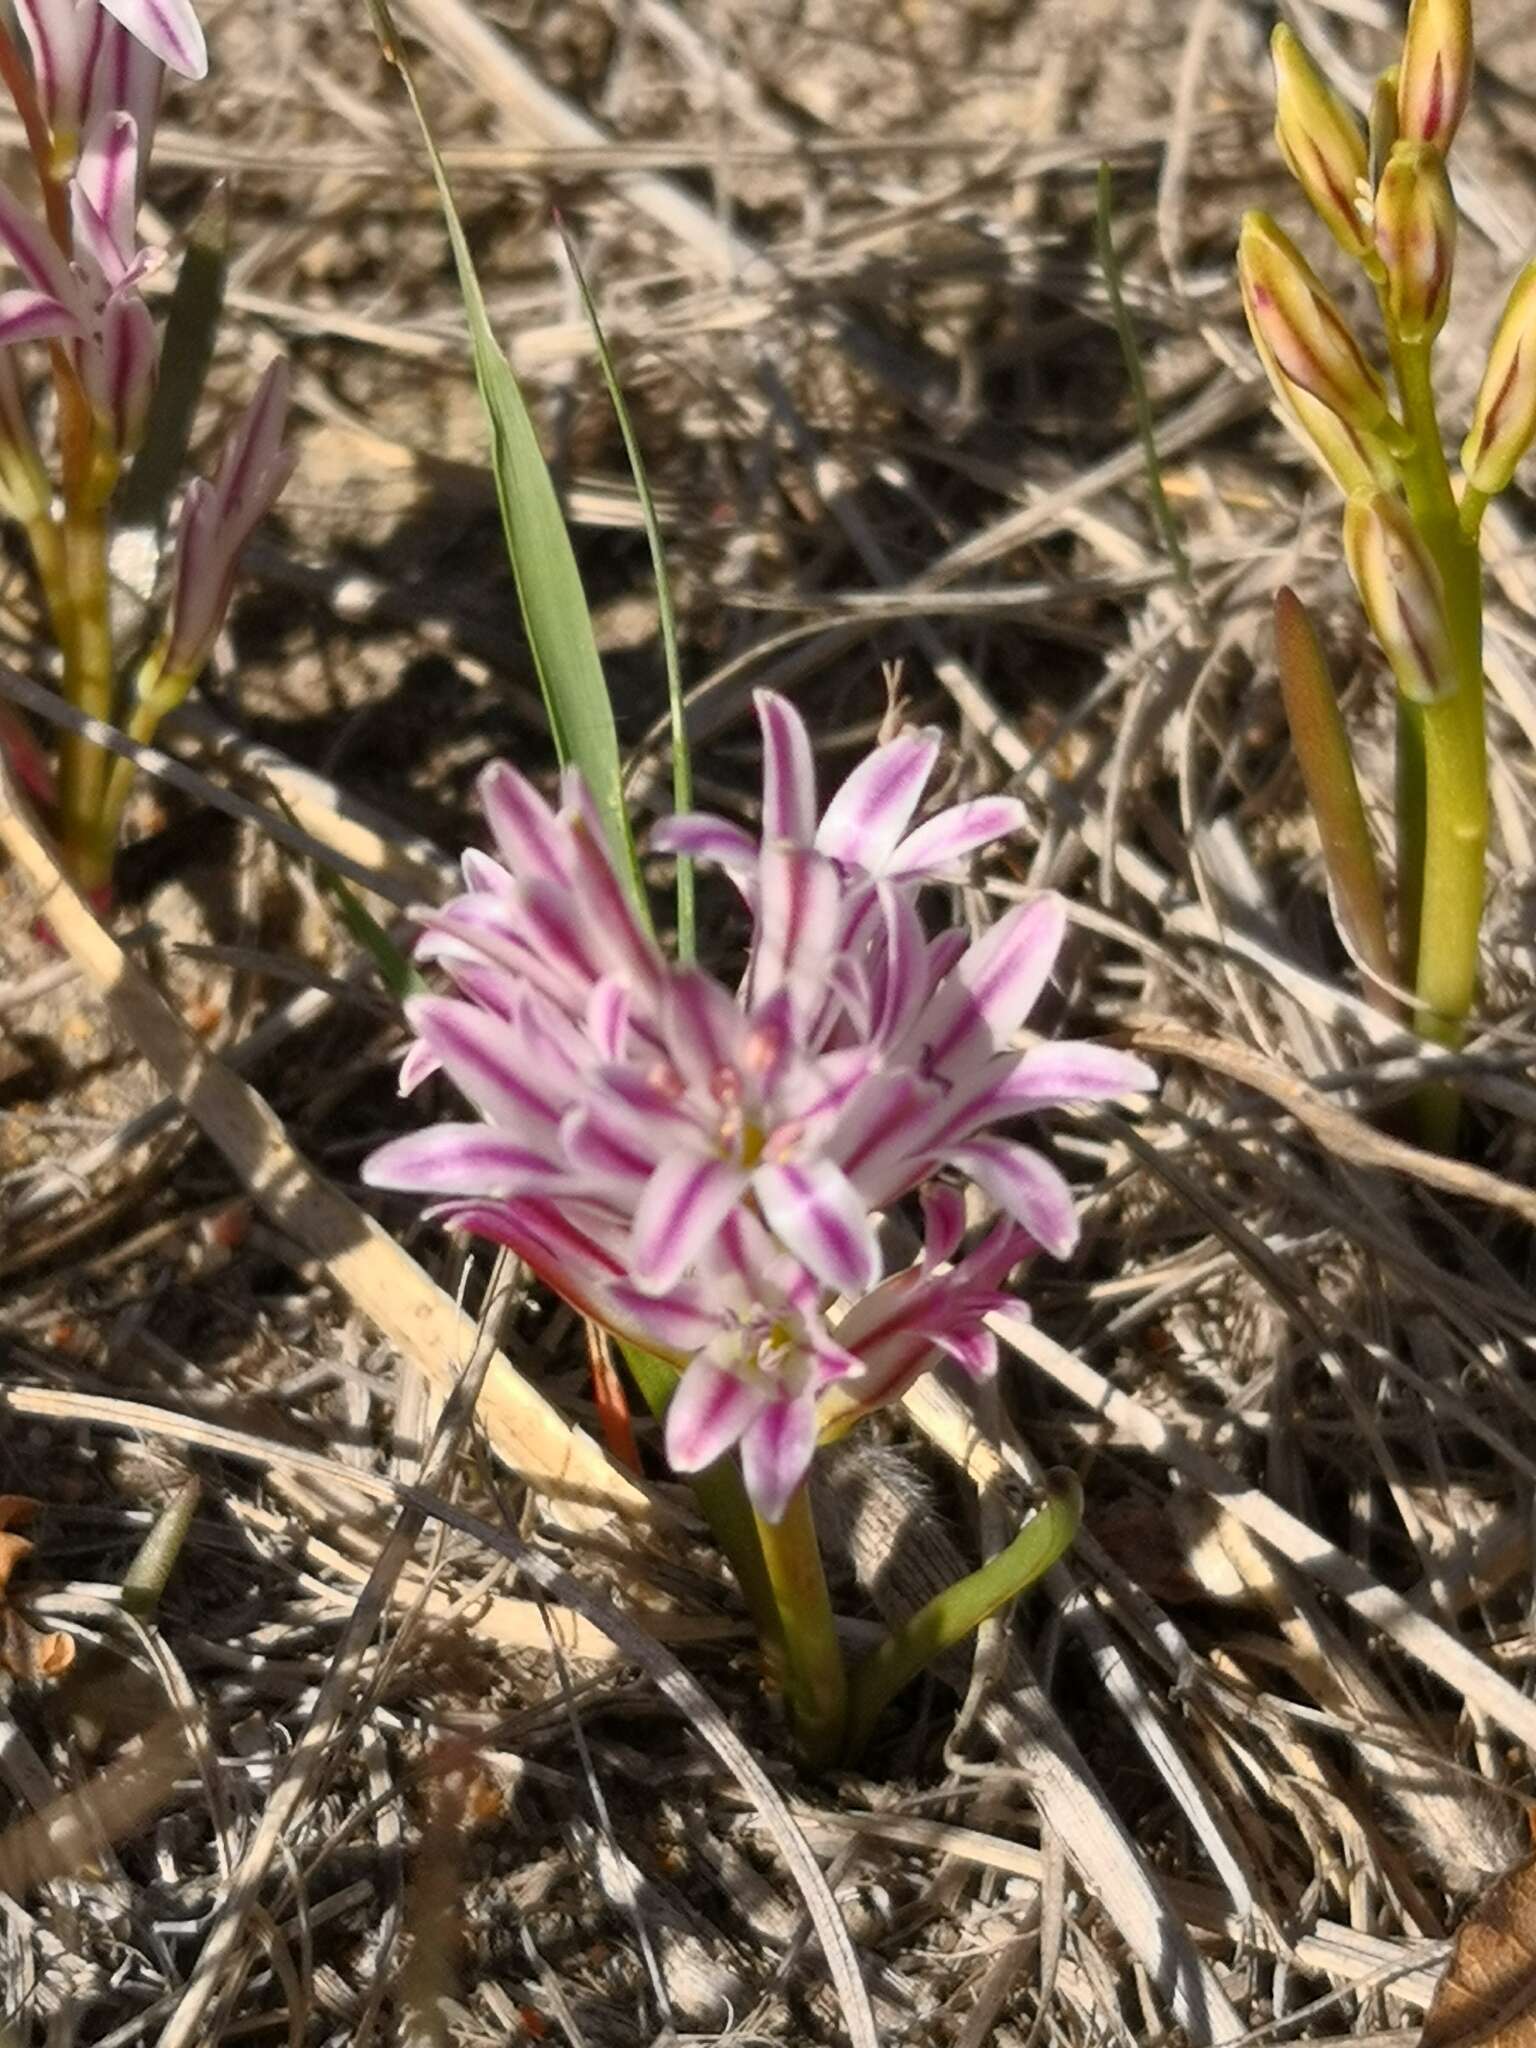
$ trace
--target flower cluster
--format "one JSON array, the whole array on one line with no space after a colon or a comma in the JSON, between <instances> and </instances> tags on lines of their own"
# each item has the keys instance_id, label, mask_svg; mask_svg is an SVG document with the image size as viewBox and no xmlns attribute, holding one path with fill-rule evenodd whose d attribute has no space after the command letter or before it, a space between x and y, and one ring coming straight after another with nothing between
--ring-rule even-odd
<instances>
[{"instance_id":1,"label":"flower cluster","mask_svg":"<svg viewBox=\"0 0 1536 2048\"><path fill-rule=\"evenodd\" d=\"M739 1445L746 1486L763 1518L776 1521L804 1476L833 1390L840 1420L891 1399L943 1355L978 1375L993 1369L994 1345L983 1324L1009 1271L1037 1248L1065 1257L1079 1235L1071 1191L1048 1159L999 1127L1056 1104L1145 1091L1154 1078L1136 1058L1093 1044L1013 1045L1053 966L1065 926L1061 903L1046 895L1011 911L978 938L924 929L918 892L1022 821L1014 800L982 797L913 824L939 750L936 734L906 730L869 754L818 816L810 740L798 715L780 696L758 697L765 752L762 840L703 814L674 819L652 836L654 849L716 861L738 885L752 918L751 944L739 988L666 958L627 897L584 784L567 773L556 810L510 765L490 769L481 792L497 855L465 854L465 893L426 917L420 955L438 964L458 993L414 998L404 1088L441 1066L479 1114L390 1142L364 1166L370 1185L442 1196L441 1219L510 1247L562 1297L622 1338L686 1368L666 1419L666 1452L675 1470L692 1473ZM920 1259L890 1274L881 1220L918 1192L926 1227ZM977 1247L963 1253L966 1179L1002 1214Z\"/></svg>"}]
</instances>

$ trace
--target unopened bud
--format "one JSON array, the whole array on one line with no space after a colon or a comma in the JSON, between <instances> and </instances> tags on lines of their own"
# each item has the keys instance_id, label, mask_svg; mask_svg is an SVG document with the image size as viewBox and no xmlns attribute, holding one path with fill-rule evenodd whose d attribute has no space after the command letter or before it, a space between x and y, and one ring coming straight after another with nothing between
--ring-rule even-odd
<instances>
[{"instance_id":1,"label":"unopened bud","mask_svg":"<svg viewBox=\"0 0 1536 2048\"><path fill-rule=\"evenodd\" d=\"M1398 83L1398 132L1406 140L1430 143L1447 154L1468 102L1474 69L1471 0L1411 0Z\"/></svg>"},{"instance_id":2,"label":"unopened bud","mask_svg":"<svg viewBox=\"0 0 1536 2048\"><path fill-rule=\"evenodd\" d=\"M1399 74L1396 66L1378 77L1373 93L1368 119L1368 156L1367 179L1370 191L1375 192L1393 146L1399 138L1397 122L1397 97Z\"/></svg>"},{"instance_id":3,"label":"unopened bud","mask_svg":"<svg viewBox=\"0 0 1536 2048\"><path fill-rule=\"evenodd\" d=\"M1353 113L1325 80L1292 30L1283 24L1275 29L1271 45L1276 81L1276 138L1282 157L1324 225L1348 254L1363 262L1372 259L1372 244L1359 206L1367 172L1367 140Z\"/></svg>"},{"instance_id":4,"label":"unopened bud","mask_svg":"<svg viewBox=\"0 0 1536 2048\"><path fill-rule=\"evenodd\" d=\"M1439 332L1448 310L1457 225L1455 205L1441 152L1428 144L1400 141L1392 149L1375 198L1375 242L1385 273L1386 307L1402 341L1424 342Z\"/></svg>"},{"instance_id":5,"label":"unopened bud","mask_svg":"<svg viewBox=\"0 0 1536 2048\"><path fill-rule=\"evenodd\" d=\"M1265 215L1251 211L1244 218L1238 249L1239 275L1249 324L1262 353L1268 353L1291 383L1311 394L1355 429L1370 434L1392 424L1383 381L1365 358L1333 300L1290 239Z\"/></svg>"},{"instance_id":6,"label":"unopened bud","mask_svg":"<svg viewBox=\"0 0 1536 2048\"><path fill-rule=\"evenodd\" d=\"M1432 704L1455 690L1458 676L1442 578L1401 500L1385 492L1352 496L1345 510L1344 541L1347 562L1372 630L1390 664L1401 693L1413 703Z\"/></svg>"},{"instance_id":7,"label":"unopened bud","mask_svg":"<svg viewBox=\"0 0 1536 2048\"><path fill-rule=\"evenodd\" d=\"M1496 330L1474 408L1473 423L1462 448L1462 462L1469 484L1488 497L1506 488L1536 434L1536 265L1533 261L1518 277Z\"/></svg>"}]
</instances>

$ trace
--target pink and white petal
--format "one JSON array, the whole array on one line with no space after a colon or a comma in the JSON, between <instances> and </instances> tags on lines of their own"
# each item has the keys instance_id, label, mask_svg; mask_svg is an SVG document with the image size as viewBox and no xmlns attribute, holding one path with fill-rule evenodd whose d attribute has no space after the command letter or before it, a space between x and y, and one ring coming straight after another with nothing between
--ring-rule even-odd
<instances>
[{"instance_id":1,"label":"pink and white petal","mask_svg":"<svg viewBox=\"0 0 1536 2048\"><path fill-rule=\"evenodd\" d=\"M135 451L142 438L153 394L158 364L158 335L150 311L135 292L123 292L110 297L101 317L100 386L103 408L121 455ZM226 563L221 581L220 621L228 602L232 568ZM94 378L88 373L82 379L94 395Z\"/></svg>"},{"instance_id":2,"label":"pink and white petal","mask_svg":"<svg viewBox=\"0 0 1536 2048\"><path fill-rule=\"evenodd\" d=\"M135 181L140 194L159 116L164 83L164 66L150 51L98 6L91 6L82 70L83 113L81 98L77 95L73 120L84 134L105 116L119 112L131 115L136 127Z\"/></svg>"},{"instance_id":3,"label":"pink and white petal","mask_svg":"<svg viewBox=\"0 0 1536 2048\"><path fill-rule=\"evenodd\" d=\"M650 1178L657 1166L656 1149L636 1142L636 1134L629 1122L609 1116L601 1105L587 1105L569 1111L561 1126L562 1150L573 1168L627 1192L629 1200Z\"/></svg>"},{"instance_id":4,"label":"pink and white petal","mask_svg":"<svg viewBox=\"0 0 1536 2048\"><path fill-rule=\"evenodd\" d=\"M1034 1006L1054 967L1066 929L1065 907L1059 897L1048 893L1008 913L964 952L926 1013L912 1027L922 1036L931 1069L941 1071L948 1065L966 1063L1007 1043Z\"/></svg>"},{"instance_id":5,"label":"pink and white petal","mask_svg":"<svg viewBox=\"0 0 1536 2048\"><path fill-rule=\"evenodd\" d=\"M644 1347L666 1358L691 1358L720 1333L720 1315L702 1304L697 1289L684 1285L663 1294L648 1293L627 1281L615 1281L604 1290L601 1320L621 1334L634 1336Z\"/></svg>"},{"instance_id":6,"label":"pink and white petal","mask_svg":"<svg viewBox=\"0 0 1536 2048\"><path fill-rule=\"evenodd\" d=\"M915 905L908 894L883 880L877 887L884 934L884 948L880 957L881 997L879 1010L870 1034L879 1044L895 1044L928 992L926 969L927 943Z\"/></svg>"},{"instance_id":7,"label":"pink and white petal","mask_svg":"<svg viewBox=\"0 0 1536 2048\"><path fill-rule=\"evenodd\" d=\"M951 1259L962 1241L966 1227L966 1208L964 1198L959 1190L943 1182L930 1182L920 1191L920 1203L924 1224L923 1267L926 1271Z\"/></svg>"},{"instance_id":8,"label":"pink and white petal","mask_svg":"<svg viewBox=\"0 0 1536 2048\"><path fill-rule=\"evenodd\" d=\"M193 80L205 77L208 63L204 34L189 0L100 0L106 11L173 71Z\"/></svg>"},{"instance_id":9,"label":"pink and white petal","mask_svg":"<svg viewBox=\"0 0 1536 2048\"><path fill-rule=\"evenodd\" d=\"M82 321L86 309L81 284L45 225L35 217L9 187L0 182L0 240L32 288L51 297Z\"/></svg>"},{"instance_id":10,"label":"pink and white petal","mask_svg":"<svg viewBox=\"0 0 1536 2048\"><path fill-rule=\"evenodd\" d=\"M76 0L15 0L15 12L31 57L39 99L53 132L72 130L77 123L85 85L85 17Z\"/></svg>"},{"instance_id":11,"label":"pink and white petal","mask_svg":"<svg viewBox=\"0 0 1536 2048\"><path fill-rule=\"evenodd\" d=\"M409 1096L433 1075L441 1070L441 1062L435 1053L418 1038L408 1048L400 1066L397 1084L399 1094L403 1097Z\"/></svg>"},{"instance_id":12,"label":"pink and white petal","mask_svg":"<svg viewBox=\"0 0 1536 2048\"><path fill-rule=\"evenodd\" d=\"M705 813L686 813L660 821L648 835L648 850L654 853L678 855L715 864L739 879L755 873L759 855L758 843L739 826L727 820Z\"/></svg>"},{"instance_id":13,"label":"pink and white petal","mask_svg":"<svg viewBox=\"0 0 1536 2048\"><path fill-rule=\"evenodd\" d=\"M770 1229L783 1245L829 1288L852 1296L869 1290L880 1277L881 1259L873 1222L857 1190L833 1161L823 1158L807 1162L763 1163L752 1174L752 1187Z\"/></svg>"},{"instance_id":14,"label":"pink and white petal","mask_svg":"<svg viewBox=\"0 0 1536 2048\"><path fill-rule=\"evenodd\" d=\"M930 1337L933 1345L958 1364L971 1380L982 1382L995 1377L998 1365L998 1345L996 1336L980 1322L972 1325L933 1331Z\"/></svg>"},{"instance_id":15,"label":"pink and white petal","mask_svg":"<svg viewBox=\"0 0 1536 2048\"><path fill-rule=\"evenodd\" d=\"M816 783L813 751L805 723L789 700L774 691L758 690L754 697L764 748L762 823L763 843L785 842L799 846L810 846L816 829Z\"/></svg>"},{"instance_id":16,"label":"pink and white petal","mask_svg":"<svg viewBox=\"0 0 1536 2048\"><path fill-rule=\"evenodd\" d=\"M829 860L806 848L779 843L765 849L761 866L757 929L749 975L750 1003L755 1009L782 990L786 991L797 1030L802 1030L824 1003L839 926L841 886L837 871Z\"/></svg>"},{"instance_id":17,"label":"pink and white petal","mask_svg":"<svg viewBox=\"0 0 1536 2048\"><path fill-rule=\"evenodd\" d=\"M667 1410L664 1428L664 1446L668 1463L676 1473L694 1473L704 1469L730 1450L761 1415L769 1397L736 1375L702 1359L695 1359L684 1369Z\"/></svg>"},{"instance_id":18,"label":"pink and white petal","mask_svg":"<svg viewBox=\"0 0 1536 2048\"><path fill-rule=\"evenodd\" d=\"M590 927L601 969L627 976L640 991L658 993L665 974L665 962L651 934L639 921L628 891L615 870L600 823L589 827L585 822L571 832L572 861L576 896L583 917Z\"/></svg>"},{"instance_id":19,"label":"pink and white petal","mask_svg":"<svg viewBox=\"0 0 1536 2048\"><path fill-rule=\"evenodd\" d=\"M985 797L965 802L942 811L919 826L897 845L885 870L891 880L914 882L941 874L983 846L1021 831L1026 821L1025 807L1017 798Z\"/></svg>"},{"instance_id":20,"label":"pink and white petal","mask_svg":"<svg viewBox=\"0 0 1536 2048\"><path fill-rule=\"evenodd\" d=\"M633 1277L643 1286L664 1292L678 1281L741 1199L746 1177L731 1162L678 1153L664 1161L653 1173L636 1206L631 1242Z\"/></svg>"},{"instance_id":21,"label":"pink and white petal","mask_svg":"<svg viewBox=\"0 0 1536 2048\"><path fill-rule=\"evenodd\" d=\"M1098 1101L1155 1093L1159 1076L1144 1060L1114 1048L1084 1041L1059 1041L1034 1047L1021 1057L1012 1074L1000 1083L995 1093L996 1117L1078 1101Z\"/></svg>"},{"instance_id":22,"label":"pink and white petal","mask_svg":"<svg viewBox=\"0 0 1536 2048\"><path fill-rule=\"evenodd\" d=\"M484 770L478 781L479 800L503 863L519 882L539 878L562 886L570 879L568 837L550 807L528 779L506 762L495 762Z\"/></svg>"},{"instance_id":23,"label":"pink and white petal","mask_svg":"<svg viewBox=\"0 0 1536 2048\"><path fill-rule=\"evenodd\" d=\"M630 1009L630 995L628 987L618 976L606 976L594 985L588 1000L586 1015L587 1030L602 1059L617 1062L623 1057L627 1038Z\"/></svg>"},{"instance_id":24,"label":"pink and white petal","mask_svg":"<svg viewBox=\"0 0 1536 2048\"><path fill-rule=\"evenodd\" d=\"M0 293L0 346L11 346L30 341L61 338L78 332L78 324L72 314L49 294L23 287Z\"/></svg>"},{"instance_id":25,"label":"pink and white petal","mask_svg":"<svg viewBox=\"0 0 1536 2048\"><path fill-rule=\"evenodd\" d=\"M239 548L278 494L292 464L282 447L289 406L292 374L285 358L276 356L264 372L238 424L225 443L215 480L226 544L232 551Z\"/></svg>"},{"instance_id":26,"label":"pink and white petal","mask_svg":"<svg viewBox=\"0 0 1536 2048\"><path fill-rule=\"evenodd\" d=\"M944 1099L941 1088L906 1069L890 1073L874 1073L848 1104L828 1146L871 1209L883 1209L927 1176L938 1162L924 1142L924 1133L942 1107Z\"/></svg>"},{"instance_id":27,"label":"pink and white petal","mask_svg":"<svg viewBox=\"0 0 1536 2048\"><path fill-rule=\"evenodd\" d=\"M558 1162L483 1124L446 1123L390 1141L364 1160L360 1174L365 1185L378 1188L499 1200L530 1193L554 1194L564 1175Z\"/></svg>"},{"instance_id":28,"label":"pink and white petal","mask_svg":"<svg viewBox=\"0 0 1536 2048\"><path fill-rule=\"evenodd\" d=\"M85 139L71 193L78 247L83 245L100 267L110 287L122 283L137 253L136 221L138 206L138 138L136 122L129 113L115 112L96 121Z\"/></svg>"},{"instance_id":29,"label":"pink and white petal","mask_svg":"<svg viewBox=\"0 0 1536 2048\"><path fill-rule=\"evenodd\" d=\"M849 868L881 875L908 827L937 758L940 743L936 731L906 732L876 749L851 772L833 799L816 830L815 849Z\"/></svg>"},{"instance_id":30,"label":"pink and white petal","mask_svg":"<svg viewBox=\"0 0 1536 2048\"><path fill-rule=\"evenodd\" d=\"M1046 1251L1059 1258L1068 1257L1079 1242L1080 1226L1072 1191L1058 1170L1039 1153L1011 1139L982 1136L954 1149L949 1156L953 1165L970 1176L1010 1216L1020 1223Z\"/></svg>"},{"instance_id":31,"label":"pink and white petal","mask_svg":"<svg viewBox=\"0 0 1536 2048\"><path fill-rule=\"evenodd\" d=\"M781 1521L793 1497L807 1475L815 1449L816 1425L814 1402L808 1395L769 1402L743 1432L741 1446L743 1479L749 1499L762 1519L772 1525Z\"/></svg>"},{"instance_id":32,"label":"pink and white petal","mask_svg":"<svg viewBox=\"0 0 1536 2048\"><path fill-rule=\"evenodd\" d=\"M467 1098L492 1122L515 1131L554 1129L564 1104L550 1101L549 1092L528 1077L521 1036L508 1021L453 998L427 996L408 999L405 1007L408 1021Z\"/></svg>"},{"instance_id":33,"label":"pink and white petal","mask_svg":"<svg viewBox=\"0 0 1536 2048\"><path fill-rule=\"evenodd\" d=\"M675 970L668 978L662 1000L663 1037L673 1064L686 1081L709 1088L725 1070L735 1068L742 1053L747 1027L739 1007L720 984L702 970L688 968Z\"/></svg>"},{"instance_id":34,"label":"pink and white petal","mask_svg":"<svg viewBox=\"0 0 1536 2048\"><path fill-rule=\"evenodd\" d=\"M479 849L469 848L463 851L460 858L461 871L466 887L470 893L500 897L509 894L513 885L511 876L501 863Z\"/></svg>"}]
</instances>

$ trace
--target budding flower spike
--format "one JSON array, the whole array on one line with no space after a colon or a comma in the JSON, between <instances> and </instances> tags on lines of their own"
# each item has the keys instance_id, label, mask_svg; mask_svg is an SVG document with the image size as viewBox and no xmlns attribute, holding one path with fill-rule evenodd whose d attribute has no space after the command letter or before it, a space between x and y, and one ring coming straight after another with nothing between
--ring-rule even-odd
<instances>
[{"instance_id":1,"label":"budding flower spike","mask_svg":"<svg viewBox=\"0 0 1536 2048\"><path fill-rule=\"evenodd\" d=\"M0 507L23 526L62 661L64 698L89 720L125 726L132 738L145 743L204 662L228 604L239 549L286 479L290 465L278 446L286 401L286 371L270 372L216 479L190 485L183 508L169 617L147 661L142 646L114 644L134 629L114 620L109 570L116 490L151 427L161 339L140 288L163 254L140 243L138 220L167 69L191 80L206 75L207 47L190 0L15 0L15 14L32 67L28 79L16 58L6 71L43 200L40 211L0 184L0 247L21 278L0 295ZM60 740L57 821L64 864L86 891L105 902L117 832L132 770L75 729ZM55 395L57 476L43 468L16 353L46 343Z\"/></svg>"},{"instance_id":2,"label":"budding flower spike","mask_svg":"<svg viewBox=\"0 0 1536 2048\"><path fill-rule=\"evenodd\" d=\"M1460 1043L1477 988L1488 818L1479 531L1488 498L1506 486L1536 433L1536 264L1518 281L1494 340L1462 455L1467 482L1458 497L1446 462L1431 361L1451 303L1458 215L1445 161L1468 105L1475 74L1470 0L1411 0L1400 58L1376 83L1364 132L1286 27L1274 34L1277 144L1317 215L1375 288L1395 394L1389 391L1331 297L1284 231L1262 214L1245 215L1236 258L1243 302L1256 349L1287 416L1346 495L1345 558L1368 619L1395 678L1399 702L1397 959L1393 979L1415 989L1414 1025L1422 1035L1452 1048ZM1325 751L1317 744L1322 656L1299 658L1300 630L1283 635L1294 659L1284 699L1298 757L1307 759L1336 901L1359 901L1360 889L1328 853L1345 846L1358 871L1358 833L1329 836L1326 819L1353 818L1360 802L1337 725ZM1428 1086L1418 1102L1426 1141L1445 1148L1456 1134L1455 1096Z\"/></svg>"}]
</instances>

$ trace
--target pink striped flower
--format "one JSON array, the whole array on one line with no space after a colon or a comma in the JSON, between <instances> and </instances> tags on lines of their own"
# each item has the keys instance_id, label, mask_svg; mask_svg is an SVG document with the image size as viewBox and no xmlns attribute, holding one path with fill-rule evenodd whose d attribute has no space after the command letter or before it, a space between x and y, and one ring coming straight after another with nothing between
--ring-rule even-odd
<instances>
[{"instance_id":1,"label":"pink striped flower","mask_svg":"<svg viewBox=\"0 0 1536 2048\"><path fill-rule=\"evenodd\" d=\"M675 1470L694 1472L736 1446L758 1511L776 1520L805 1474L820 1427L888 1400L944 1355L981 1374L994 1362L983 1323L1009 1270L1035 1249L1066 1257L1079 1235L1071 1191L1048 1159L999 1127L1053 1104L1146 1091L1154 1079L1142 1062L1101 1046L1061 1043L1019 1051L1013 1040L1049 976L1066 926L1061 903L1048 895L1011 911L978 940L922 926L918 886L1018 820L1009 800L982 799L912 825L938 746L932 735L901 733L858 766L818 822L805 729L780 698L759 701L767 749L763 842L713 820L674 821L655 836L668 849L721 858L744 888L755 928L740 987L668 961L628 903L585 788L568 774L557 812L510 766L490 769L481 789L498 856L465 855L466 893L428 916L422 948L458 989L407 1005L416 1037L402 1085L442 1067L479 1115L394 1140L364 1165L370 1184L445 1197L442 1219L512 1248L567 1301L620 1336L686 1367L666 1423L666 1451ZM918 1263L887 1276L880 1220L921 1190L928 1224ZM964 1180L986 1191L1004 1219L978 1250L960 1257Z\"/></svg>"}]
</instances>

